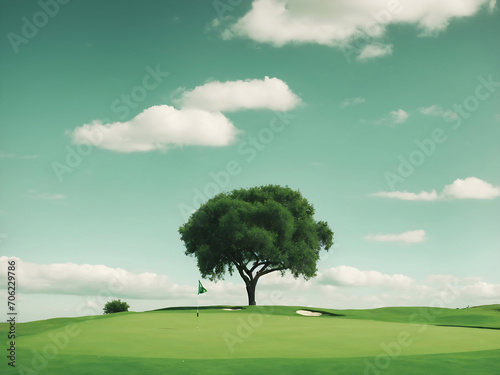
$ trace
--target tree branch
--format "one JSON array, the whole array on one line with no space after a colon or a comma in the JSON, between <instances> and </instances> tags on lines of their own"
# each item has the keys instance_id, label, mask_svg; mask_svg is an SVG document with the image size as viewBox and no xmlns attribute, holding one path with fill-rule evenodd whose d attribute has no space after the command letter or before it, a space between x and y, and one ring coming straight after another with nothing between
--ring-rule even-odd
<instances>
[{"instance_id":1,"label":"tree branch","mask_svg":"<svg viewBox=\"0 0 500 375\"><path fill-rule=\"evenodd\" d=\"M250 270L250 272L253 272L258 266L265 265L268 263L266 262L256 262L252 267Z\"/></svg>"},{"instance_id":2,"label":"tree branch","mask_svg":"<svg viewBox=\"0 0 500 375\"><path fill-rule=\"evenodd\" d=\"M254 278L251 271L247 268L246 264L236 262L233 258L233 263L235 264L238 269L238 270L242 276L242 273L246 274L246 276L250 281Z\"/></svg>"},{"instance_id":3,"label":"tree branch","mask_svg":"<svg viewBox=\"0 0 500 375\"><path fill-rule=\"evenodd\" d=\"M263 272L262 271L262 270L257 273L256 277L260 278L260 277L275 271L281 271L287 269L286 267L279 267L277 268L272 268Z\"/></svg>"},{"instance_id":4,"label":"tree branch","mask_svg":"<svg viewBox=\"0 0 500 375\"><path fill-rule=\"evenodd\" d=\"M235 265L239 273L243 280L244 280L245 284L249 284L250 283L250 279L247 277L243 271L243 269L239 264L235 263Z\"/></svg>"}]
</instances>

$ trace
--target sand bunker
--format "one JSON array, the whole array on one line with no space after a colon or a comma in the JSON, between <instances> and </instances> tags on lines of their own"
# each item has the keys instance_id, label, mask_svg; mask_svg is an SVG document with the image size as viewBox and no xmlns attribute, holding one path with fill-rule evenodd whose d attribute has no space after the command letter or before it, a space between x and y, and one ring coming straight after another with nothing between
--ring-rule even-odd
<instances>
[{"instance_id":1,"label":"sand bunker","mask_svg":"<svg viewBox=\"0 0 500 375\"><path fill-rule=\"evenodd\" d=\"M225 308L221 310L230 311L238 311L243 309L240 308Z\"/></svg>"},{"instance_id":2,"label":"sand bunker","mask_svg":"<svg viewBox=\"0 0 500 375\"><path fill-rule=\"evenodd\" d=\"M316 312L305 310L297 310L296 313L305 316L313 316L315 317L320 316L323 314L320 312Z\"/></svg>"}]
</instances>

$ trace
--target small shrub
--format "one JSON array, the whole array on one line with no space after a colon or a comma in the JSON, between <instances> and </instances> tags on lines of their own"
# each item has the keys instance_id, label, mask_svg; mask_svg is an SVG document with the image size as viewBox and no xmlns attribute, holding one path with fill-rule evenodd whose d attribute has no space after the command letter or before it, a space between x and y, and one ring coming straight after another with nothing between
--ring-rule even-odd
<instances>
[{"instance_id":1,"label":"small shrub","mask_svg":"<svg viewBox=\"0 0 500 375\"><path fill-rule=\"evenodd\" d=\"M103 310L104 310L104 314L108 314L112 313L123 312L128 311L128 310L130 306L125 301L121 301L120 299L116 300L113 300L109 302L106 303Z\"/></svg>"}]
</instances>

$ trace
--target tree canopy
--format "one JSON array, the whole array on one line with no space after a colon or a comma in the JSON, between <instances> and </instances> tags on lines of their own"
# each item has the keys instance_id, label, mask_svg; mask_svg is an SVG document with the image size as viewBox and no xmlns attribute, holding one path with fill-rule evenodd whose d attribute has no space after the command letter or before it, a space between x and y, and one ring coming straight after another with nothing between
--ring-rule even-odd
<instances>
[{"instance_id":1,"label":"tree canopy","mask_svg":"<svg viewBox=\"0 0 500 375\"><path fill-rule=\"evenodd\" d=\"M104 310L104 314L108 314L112 313L123 312L128 311L129 307L128 303L119 299L117 300L115 300L115 299L111 301L106 303L103 309Z\"/></svg>"},{"instance_id":2,"label":"tree canopy","mask_svg":"<svg viewBox=\"0 0 500 375\"><path fill-rule=\"evenodd\" d=\"M234 190L228 193L221 193L209 200L193 213L187 222L178 229L186 248L185 255L196 256L198 267L203 278L207 278L213 281L223 279L227 271L232 275L235 269L245 282L250 306L255 304L255 289L259 278L272 272L281 272L283 276L288 269L295 278L302 276L306 279L316 276L320 249L329 250L333 243L333 233L326 222L313 220L314 208L298 191L276 185L265 186Z\"/></svg>"}]
</instances>

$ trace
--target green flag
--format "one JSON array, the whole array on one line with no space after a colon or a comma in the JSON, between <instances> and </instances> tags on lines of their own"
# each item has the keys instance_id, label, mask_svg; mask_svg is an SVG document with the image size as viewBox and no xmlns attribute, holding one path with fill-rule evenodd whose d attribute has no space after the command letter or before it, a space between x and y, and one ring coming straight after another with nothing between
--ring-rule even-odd
<instances>
[{"instance_id":1,"label":"green flag","mask_svg":"<svg viewBox=\"0 0 500 375\"><path fill-rule=\"evenodd\" d=\"M203 286L199 280L198 289L198 295L201 294L206 293L207 291Z\"/></svg>"}]
</instances>

